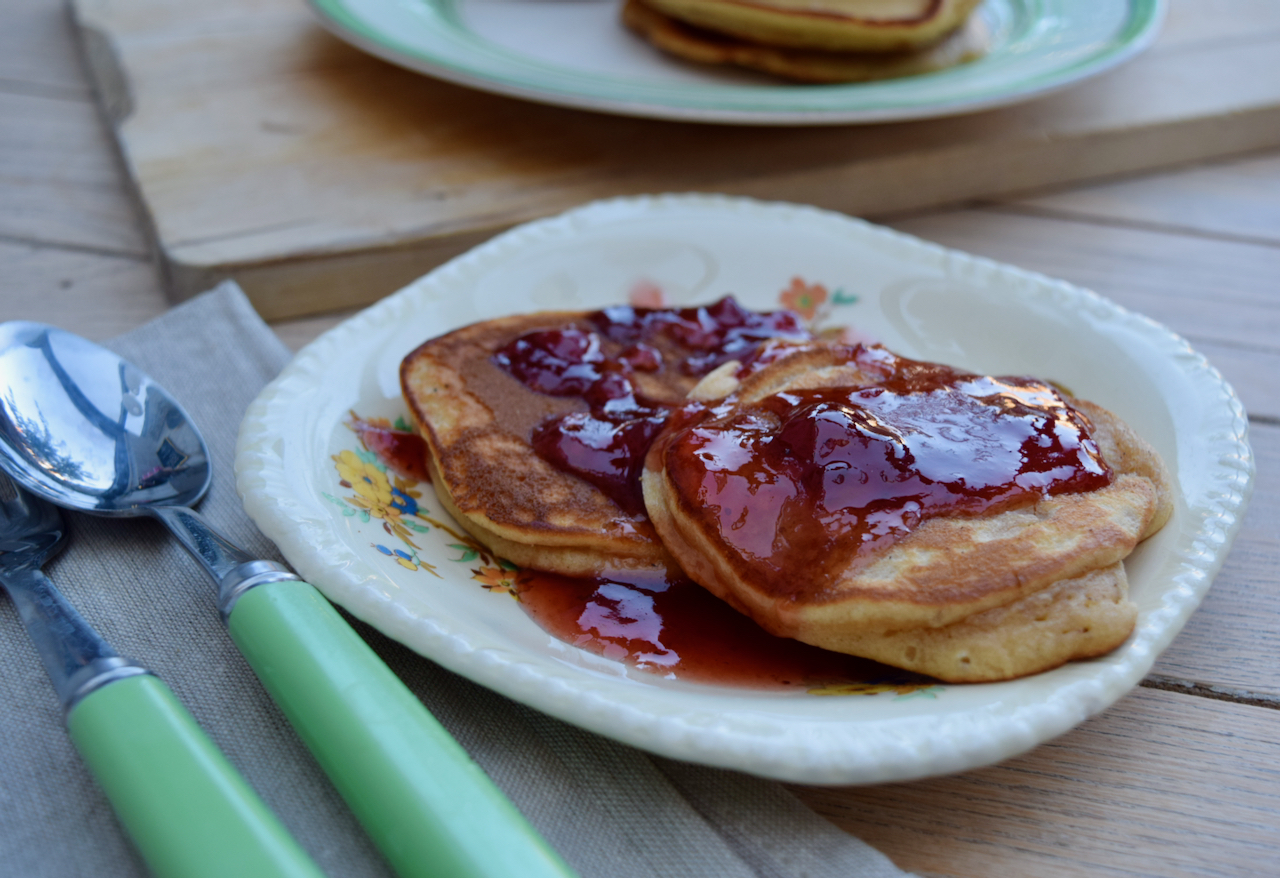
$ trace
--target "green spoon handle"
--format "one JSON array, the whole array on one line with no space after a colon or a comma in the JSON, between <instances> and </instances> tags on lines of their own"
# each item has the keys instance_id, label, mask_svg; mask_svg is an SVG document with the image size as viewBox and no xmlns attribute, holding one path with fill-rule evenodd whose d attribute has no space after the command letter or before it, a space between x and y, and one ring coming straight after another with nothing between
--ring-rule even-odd
<instances>
[{"instance_id":1,"label":"green spoon handle","mask_svg":"<svg viewBox=\"0 0 1280 878\"><path fill-rule=\"evenodd\" d=\"M179 878L323 878L318 868L181 705L166 684L150 674L115 680L84 697L72 709L66 721L72 738L152 872L157 876Z\"/></svg>"},{"instance_id":2,"label":"green spoon handle","mask_svg":"<svg viewBox=\"0 0 1280 878\"><path fill-rule=\"evenodd\" d=\"M456 878L565 878L574 874L469 756L313 586L296 580L266 583L241 594L227 620L231 636L378 847L402 878L445 876Z\"/></svg>"}]
</instances>

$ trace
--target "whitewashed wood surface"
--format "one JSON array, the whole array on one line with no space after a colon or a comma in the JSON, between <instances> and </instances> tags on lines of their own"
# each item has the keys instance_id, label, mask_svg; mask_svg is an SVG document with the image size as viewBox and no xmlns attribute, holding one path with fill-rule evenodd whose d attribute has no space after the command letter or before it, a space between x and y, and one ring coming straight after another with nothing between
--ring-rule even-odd
<instances>
[{"instance_id":1,"label":"whitewashed wood surface","mask_svg":"<svg viewBox=\"0 0 1280 878\"><path fill-rule=\"evenodd\" d=\"M886 852L901 867L931 876L1268 876L1280 872L1280 156L1274 152L1008 201L977 203L953 210L881 217L912 234L1081 283L1173 327L1209 356L1239 390L1250 413L1251 438L1258 460L1257 488L1242 533L1207 599L1140 689L1069 734L1001 765L948 778L857 789L796 789L819 812ZM69 17L55 0L0 0L0 318L50 321L93 338L106 338L138 325L169 307L144 226L74 45ZM298 347L345 316L339 313L273 324L289 345ZM1280 38L1275 30L1256 36L1259 43ZM1246 5L1222 1L1223 14ZM1225 41L1239 32L1222 24Z\"/></svg>"},{"instance_id":2,"label":"whitewashed wood surface","mask_svg":"<svg viewBox=\"0 0 1280 878\"><path fill-rule=\"evenodd\" d=\"M1176 0L1158 42L1142 56L1085 84L1034 102L955 118L876 126L757 128L651 121L562 109L482 93L414 74L361 53L326 33L298 0L70 0L89 44L131 178L147 213L170 292L187 296L233 274L264 316L286 317L372 301L502 228L599 198L634 193L716 189L773 200L797 201L857 214L905 210L1160 167L1268 146L1280 148L1280 5L1272 0Z\"/></svg>"}]
</instances>

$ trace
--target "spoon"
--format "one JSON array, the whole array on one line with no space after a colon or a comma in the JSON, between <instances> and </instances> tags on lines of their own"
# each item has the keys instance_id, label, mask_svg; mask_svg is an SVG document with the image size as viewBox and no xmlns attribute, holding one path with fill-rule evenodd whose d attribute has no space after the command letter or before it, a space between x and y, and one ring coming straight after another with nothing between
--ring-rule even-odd
<instances>
[{"instance_id":1,"label":"spoon","mask_svg":"<svg viewBox=\"0 0 1280 878\"><path fill-rule=\"evenodd\" d=\"M168 686L139 664L120 656L76 611L40 569L66 543L66 532L58 508L19 489L0 471L0 583L10 595L64 709L68 732L152 872L159 876L220 878L229 875L322 878L322 874L175 697Z\"/></svg>"},{"instance_id":2,"label":"spoon","mask_svg":"<svg viewBox=\"0 0 1280 878\"><path fill-rule=\"evenodd\" d=\"M218 585L218 605L231 637L393 868L405 878L447 875L462 878L565 878L573 873L447 732L318 592L281 565L248 556L191 509L209 488L212 474L208 450L190 417L162 388L130 363L81 337L43 324L10 321L0 327L0 466L32 492L66 508L104 516L151 516L166 524Z\"/></svg>"}]
</instances>

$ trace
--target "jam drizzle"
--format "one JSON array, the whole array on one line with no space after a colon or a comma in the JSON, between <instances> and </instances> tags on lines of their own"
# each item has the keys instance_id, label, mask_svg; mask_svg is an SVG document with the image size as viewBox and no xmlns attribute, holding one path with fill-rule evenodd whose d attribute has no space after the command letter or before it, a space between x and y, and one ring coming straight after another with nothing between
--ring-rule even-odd
<instances>
[{"instance_id":1,"label":"jam drizzle","mask_svg":"<svg viewBox=\"0 0 1280 878\"><path fill-rule=\"evenodd\" d=\"M752 565L772 594L795 597L819 592L828 578L822 571L844 569L906 535L927 519L940 516L972 516L1032 503L1042 496L1095 490L1111 483L1111 473L1089 433L1087 420L1047 384L1030 378L994 378L898 357L880 347L851 347L849 360L881 380L867 386L785 391L741 407L687 405L678 417L685 425L666 447L666 467L688 514L698 517L732 554ZM813 570L813 576L796 577L796 570Z\"/></svg>"},{"instance_id":2,"label":"jam drizzle","mask_svg":"<svg viewBox=\"0 0 1280 878\"><path fill-rule=\"evenodd\" d=\"M519 595L522 607L545 631L565 642L594 653L667 678L724 686L782 690L878 683L920 687L930 684L932 679L856 657L823 650L795 640L773 636L692 581L655 572L618 571L596 578L574 578L536 571L522 571Z\"/></svg>"},{"instance_id":3,"label":"jam drizzle","mask_svg":"<svg viewBox=\"0 0 1280 878\"><path fill-rule=\"evenodd\" d=\"M730 360L744 357L766 339L808 340L812 337L793 312L756 313L743 308L730 296L708 306L682 309L611 307L587 315L581 324L533 331L511 341L494 354L491 361L531 390L548 396L582 398L588 409L552 417L535 427L530 440L535 452L554 466L596 486L633 517L645 516L639 481L644 457L677 401L649 398L636 387L636 373L659 373L669 368L694 379Z\"/></svg>"},{"instance_id":4,"label":"jam drizzle","mask_svg":"<svg viewBox=\"0 0 1280 878\"><path fill-rule=\"evenodd\" d=\"M429 452L425 441L418 433L392 427L383 422L363 419L351 413L347 424L359 437L366 449L373 452L399 475L420 482L430 482L431 478L427 463Z\"/></svg>"}]
</instances>

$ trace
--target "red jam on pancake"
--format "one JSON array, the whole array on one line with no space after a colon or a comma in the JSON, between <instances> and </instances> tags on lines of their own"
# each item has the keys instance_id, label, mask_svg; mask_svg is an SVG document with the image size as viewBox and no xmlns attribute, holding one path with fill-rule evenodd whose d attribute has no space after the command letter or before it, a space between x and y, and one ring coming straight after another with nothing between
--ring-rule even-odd
<instances>
[{"instance_id":1,"label":"red jam on pancake","mask_svg":"<svg viewBox=\"0 0 1280 878\"><path fill-rule=\"evenodd\" d=\"M1039 379L991 377L899 357L881 348L816 343L766 345L722 385L723 400L689 403L672 416L647 455L643 486L649 517L667 549L691 578L774 634L953 681L1005 680L1108 651L1127 638L1136 617L1121 561L1171 514L1171 491L1160 458L1114 415L1087 402L1071 399Z\"/></svg>"},{"instance_id":2,"label":"red jam on pancake","mask_svg":"<svg viewBox=\"0 0 1280 878\"><path fill-rule=\"evenodd\" d=\"M709 519L727 548L755 566L756 574L774 594L797 593L819 586L823 579L796 577L795 570L836 565L844 569L882 550L931 517L991 514L1050 495L1097 490L1111 483L1111 473L1089 433L1087 420L1046 383L1027 378L993 378L897 357L885 350L858 347L852 359L862 370L883 375L881 382L867 387L830 387L780 392L717 419L711 406L701 407L705 421L686 410L681 417L693 420L668 447L665 466L674 487Z\"/></svg>"},{"instance_id":3,"label":"red jam on pancake","mask_svg":"<svg viewBox=\"0 0 1280 878\"><path fill-rule=\"evenodd\" d=\"M482 543L517 564L570 575L589 575L608 567L674 567L648 521L638 483L644 455L666 418L707 371L752 351L765 339L805 340L812 337L793 313L755 314L728 298L707 306L678 309L615 307L592 312L551 312L502 318L471 325L426 342L406 358L401 369L402 389L420 433L426 439L435 489L446 509Z\"/></svg>"}]
</instances>

